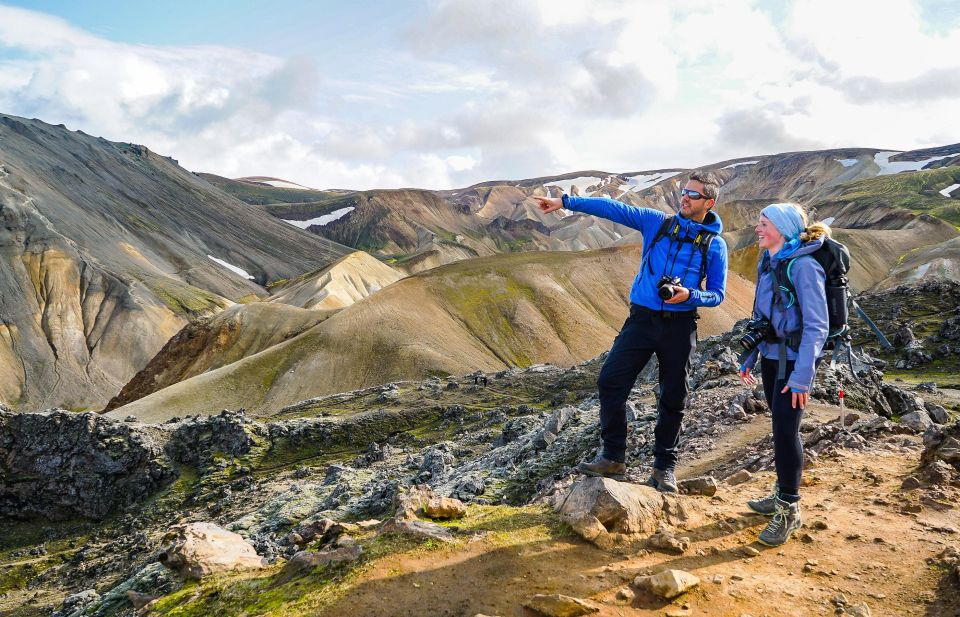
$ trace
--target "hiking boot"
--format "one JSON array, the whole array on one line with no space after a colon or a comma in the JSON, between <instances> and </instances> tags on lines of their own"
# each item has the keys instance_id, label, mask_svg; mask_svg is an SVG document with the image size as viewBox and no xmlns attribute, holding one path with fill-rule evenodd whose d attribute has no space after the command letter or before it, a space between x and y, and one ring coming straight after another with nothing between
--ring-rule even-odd
<instances>
[{"instance_id":1,"label":"hiking boot","mask_svg":"<svg viewBox=\"0 0 960 617\"><path fill-rule=\"evenodd\" d=\"M768 525L760 534L758 540L761 544L772 547L782 545L789 539L793 532L799 529L802 525L799 503L791 503L775 498L775 512L773 518Z\"/></svg>"},{"instance_id":2,"label":"hiking boot","mask_svg":"<svg viewBox=\"0 0 960 617\"><path fill-rule=\"evenodd\" d=\"M749 500L747 503L748 508L754 512L766 516L771 516L775 514L776 510L776 503L778 495L778 484L774 483L772 494L762 498Z\"/></svg>"},{"instance_id":3,"label":"hiking boot","mask_svg":"<svg viewBox=\"0 0 960 617\"><path fill-rule=\"evenodd\" d=\"M664 493L677 493L678 489L675 476L674 471L669 469L663 470L654 467L651 475L645 483Z\"/></svg>"},{"instance_id":4,"label":"hiking boot","mask_svg":"<svg viewBox=\"0 0 960 617\"><path fill-rule=\"evenodd\" d=\"M623 480L626 469L625 463L610 460L601 455L597 455L592 461L580 463L576 469L586 475L596 477L606 477L618 480Z\"/></svg>"}]
</instances>

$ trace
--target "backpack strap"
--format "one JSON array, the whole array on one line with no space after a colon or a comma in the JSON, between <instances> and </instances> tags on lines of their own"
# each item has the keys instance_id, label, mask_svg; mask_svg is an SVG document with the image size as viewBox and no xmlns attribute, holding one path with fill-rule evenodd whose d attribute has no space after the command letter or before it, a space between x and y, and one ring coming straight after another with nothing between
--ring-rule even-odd
<instances>
[{"instance_id":1,"label":"backpack strap","mask_svg":"<svg viewBox=\"0 0 960 617\"><path fill-rule=\"evenodd\" d=\"M700 269L698 279L698 285L701 285L706 277L707 263L707 259L710 247L717 234L710 232L702 232L694 242L700 247L701 257Z\"/></svg>"},{"instance_id":2,"label":"backpack strap","mask_svg":"<svg viewBox=\"0 0 960 617\"><path fill-rule=\"evenodd\" d=\"M649 263L649 256L657 242L662 238L666 236L670 233L671 227L675 227L675 216L665 217L657 232L651 242L643 247L642 262L646 263L650 274L653 275L652 267Z\"/></svg>"}]
</instances>

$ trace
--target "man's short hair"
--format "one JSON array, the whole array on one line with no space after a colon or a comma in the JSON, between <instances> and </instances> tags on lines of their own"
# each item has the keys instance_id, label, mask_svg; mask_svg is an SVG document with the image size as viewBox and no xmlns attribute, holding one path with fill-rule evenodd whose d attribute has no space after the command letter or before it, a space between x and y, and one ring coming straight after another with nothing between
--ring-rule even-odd
<instances>
[{"instance_id":1,"label":"man's short hair","mask_svg":"<svg viewBox=\"0 0 960 617\"><path fill-rule=\"evenodd\" d=\"M719 196L720 182L715 173L710 170L694 170L690 175L689 180L701 182L704 186L702 194L711 199L716 200Z\"/></svg>"}]
</instances>

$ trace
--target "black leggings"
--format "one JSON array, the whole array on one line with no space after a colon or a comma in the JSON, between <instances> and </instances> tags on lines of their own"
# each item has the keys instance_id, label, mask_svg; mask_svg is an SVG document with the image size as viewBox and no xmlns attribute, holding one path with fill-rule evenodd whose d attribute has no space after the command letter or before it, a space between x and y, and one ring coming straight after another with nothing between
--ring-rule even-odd
<instances>
[{"instance_id":1,"label":"black leggings","mask_svg":"<svg viewBox=\"0 0 960 617\"><path fill-rule=\"evenodd\" d=\"M792 392L788 389L786 393L780 393L787 381L777 379L778 359L768 359L764 357L761 361L761 372L765 397L772 414L772 429L776 472L780 492L791 495L799 495L803 463L803 448L799 433L803 413L802 409L792 407ZM787 361L785 373L788 379L794 367L794 361Z\"/></svg>"}]
</instances>

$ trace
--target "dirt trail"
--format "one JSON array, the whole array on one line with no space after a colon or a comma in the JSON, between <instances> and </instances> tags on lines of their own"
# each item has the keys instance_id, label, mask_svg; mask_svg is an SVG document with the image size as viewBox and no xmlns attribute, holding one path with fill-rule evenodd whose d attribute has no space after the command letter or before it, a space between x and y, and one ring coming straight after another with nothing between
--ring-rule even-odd
<instances>
[{"instance_id":1,"label":"dirt trail","mask_svg":"<svg viewBox=\"0 0 960 617\"><path fill-rule=\"evenodd\" d=\"M828 615L836 611L832 599L842 593L850 603L867 602L874 615L960 615L960 595L940 570L930 567L925 560L940 553L946 545L960 543L956 533L960 520L956 509L942 510L918 491L902 492L901 481L915 469L920 453L919 437L895 437L901 444L862 452L843 451L838 457L822 459L805 473L810 485L803 489L804 529L783 547L771 549L754 542L768 519L749 512L743 504L748 498L768 493L774 474L765 471L741 486L722 485L715 498L697 497L712 522L679 534L691 537L692 547L682 556L634 550L609 553L574 538L497 547L484 539L422 555L400 554L379 560L325 616L428 614L471 617L476 614L531 617L536 614L521 605L536 593L560 593L592 600L600 606L599 616L654 615L715 615L719 616ZM672 603L641 592L629 604L615 597L637 575L674 567L692 572L701 579L701 586ZM716 449L682 467L680 477L701 474L769 431L769 417L762 416L723 437ZM838 407L814 404L806 420L814 423L835 420ZM750 558L743 550L749 545L760 553Z\"/></svg>"}]
</instances>

